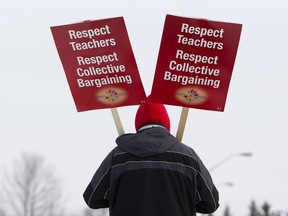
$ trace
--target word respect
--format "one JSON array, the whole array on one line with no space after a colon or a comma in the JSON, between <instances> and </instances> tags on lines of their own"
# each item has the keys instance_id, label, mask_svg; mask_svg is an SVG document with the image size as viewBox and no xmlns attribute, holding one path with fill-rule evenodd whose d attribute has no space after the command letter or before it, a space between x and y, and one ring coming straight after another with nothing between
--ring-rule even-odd
<instances>
[{"instance_id":1,"label":"word respect","mask_svg":"<svg viewBox=\"0 0 288 216\"><path fill-rule=\"evenodd\" d=\"M116 52L113 52L113 53L105 55L94 56L88 57L79 56L77 57L77 61L79 65L86 65L95 64L99 65L103 63L118 61L119 61L118 57Z\"/></svg>"},{"instance_id":2,"label":"word respect","mask_svg":"<svg viewBox=\"0 0 288 216\"><path fill-rule=\"evenodd\" d=\"M210 29L198 27L190 26L189 24L183 23L181 28L181 32L187 33L190 34L199 35L200 37L207 36L218 38L223 38L224 30L225 29L219 29L221 30L215 29Z\"/></svg>"},{"instance_id":3,"label":"word respect","mask_svg":"<svg viewBox=\"0 0 288 216\"><path fill-rule=\"evenodd\" d=\"M188 60L194 63L195 64L200 63L204 63L217 65L218 60L218 56L208 56L200 55L196 54L186 53L182 50L177 50L176 53L176 57L177 59Z\"/></svg>"},{"instance_id":4,"label":"word respect","mask_svg":"<svg viewBox=\"0 0 288 216\"><path fill-rule=\"evenodd\" d=\"M105 27L101 27L92 29L88 29L80 31L70 30L68 31L70 39L91 38L89 39L91 39L95 36L105 35L107 34L111 34L110 29L108 25L103 26Z\"/></svg>"}]
</instances>

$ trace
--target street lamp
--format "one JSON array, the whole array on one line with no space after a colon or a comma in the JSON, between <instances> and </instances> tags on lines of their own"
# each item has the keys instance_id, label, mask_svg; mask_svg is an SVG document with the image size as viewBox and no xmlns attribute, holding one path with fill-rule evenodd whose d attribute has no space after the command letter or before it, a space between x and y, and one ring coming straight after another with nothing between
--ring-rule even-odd
<instances>
[{"instance_id":1,"label":"street lamp","mask_svg":"<svg viewBox=\"0 0 288 216\"><path fill-rule=\"evenodd\" d=\"M209 169L210 172L214 170L219 167L219 166L223 164L232 158L239 156L246 157L251 157L253 154L250 152L240 152L242 153L238 153L232 154L226 157L219 162Z\"/></svg>"},{"instance_id":2,"label":"street lamp","mask_svg":"<svg viewBox=\"0 0 288 216\"><path fill-rule=\"evenodd\" d=\"M234 183L232 182L225 182L218 184L217 187L218 189L220 186L224 186L233 187L234 185Z\"/></svg>"}]
</instances>

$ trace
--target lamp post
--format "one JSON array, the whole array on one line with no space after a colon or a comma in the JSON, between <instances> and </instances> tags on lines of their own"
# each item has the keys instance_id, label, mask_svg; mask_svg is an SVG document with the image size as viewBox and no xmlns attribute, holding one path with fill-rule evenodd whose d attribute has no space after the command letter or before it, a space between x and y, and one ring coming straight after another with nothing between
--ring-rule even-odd
<instances>
[{"instance_id":1,"label":"lamp post","mask_svg":"<svg viewBox=\"0 0 288 216\"><path fill-rule=\"evenodd\" d=\"M239 152L241 153L236 153L229 155L220 161L208 170L210 171L208 172L211 172L220 166L225 163L229 160L235 157L241 156L242 157L250 157L254 155L250 152ZM232 182L224 182L218 185L217 186L217 187L222 186L226 186L233 187L234 185L234 183ZM200 214L204 216L206 214ZM207 216L212 215L214 214L210 214Z\"/></svg>"},{"instance_id":2,"label":"lamp post","mask_svg":"<svg viewBox=\"0 0 288 216\"><path fill-rule=\"evenodd\" d=\"M234 185L234 183L232 182L225 182L218 184L217 187L218 189L220 186L224 186L233 187Z\"/></svg>"},{"instance_id":3,"label":"lamp post","mask_svg":"<svg viewBox=\"0 0 288 216\"><path fill-rule=\"evenodd\" d=\"M231 159L238 156L247 157L251 157L253 154L250 152L240 152L242 153L238 153L232 154L226 157L219 162L209 169L210 173L211 172L226 162Z\"/></svg>"}]
</instances>

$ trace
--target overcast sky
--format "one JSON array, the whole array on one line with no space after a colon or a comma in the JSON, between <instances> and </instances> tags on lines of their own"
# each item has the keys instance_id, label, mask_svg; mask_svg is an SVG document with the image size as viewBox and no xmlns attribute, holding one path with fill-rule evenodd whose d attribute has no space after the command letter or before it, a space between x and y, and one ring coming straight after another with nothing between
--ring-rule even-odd
<instances>
[{"instance_id":1,"label":"overcast sky","mask_svg":"<svg viewBox=\"0 0 288 216\"><path fill-rule=\"evenodd\" d=\"M221 206L215 215L221 216L226 205L229 205L234 216L243 216L248 214L248 207L252 199L260 206L266 201L272 205L272 209L288 212L287 202L288 186L287 131L288 109L287 60L288 36L287 23L288 17L287 4L284 0L240 1L219 0L215 1L210 0L198 1L189 0L134 1L130 0L98 1L53 0L47 1L25 0L27 1L14 0L1 2L0 13L0 104L0 169L12 167L12 160L18 157L21 151L38 153L54 166L57 174L61 178L67 199L67 207L75 212L86 206L81 195L102 160L114 146L117 133L110 110L106 109L77 113L51 33L50 26L66 24L92 19L101 19L120 16L124 17L135 57L146 93L150 94L164 22L165 14L203 18L244 24L226 104L225 112L217 112L189 109L189 115L182 141L196 150L209 169L228 156L245 152L253 152L253 157L234 156L211 172L215 183L219 188ZM134 116L137 106L118 108L125 132L134 132ZM172 134L176 134L182 107L167 106L172 122ZM233 182L233 187L225 186L224 182Z\"/></svg>"}]
</instances>

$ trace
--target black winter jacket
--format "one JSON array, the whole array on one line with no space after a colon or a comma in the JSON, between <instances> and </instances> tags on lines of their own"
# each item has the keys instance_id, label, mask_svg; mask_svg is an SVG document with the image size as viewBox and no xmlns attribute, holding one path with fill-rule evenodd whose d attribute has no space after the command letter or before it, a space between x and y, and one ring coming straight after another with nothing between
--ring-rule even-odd
<instances>
[{"instance_id":1,"label":"black winter jacket","mask_svg":"<svg viewBox=\"0 0 288 216\"><path fill-rule=\"evenodd\" d=\"M213 213L218 207L218 192L213 183L210 175L202 162L193 149L181 143L164 128L160 127L153 127L134 134L127 134L120 136L116 139L117 147L112 150L102 163L84 192L84 200L90 208L104 208L109 207L110 215L113 216L195 216L196 212L203 213Z\"/></svg>"}]
</instances>

